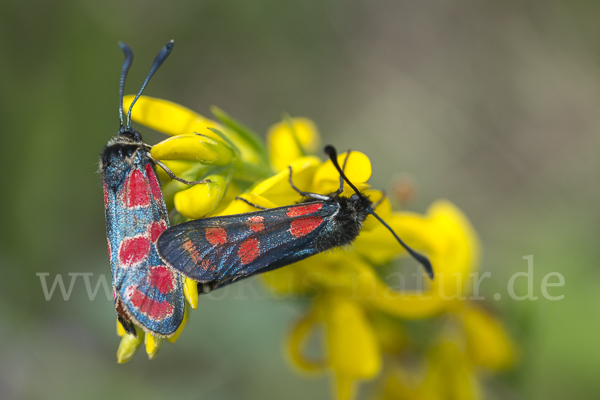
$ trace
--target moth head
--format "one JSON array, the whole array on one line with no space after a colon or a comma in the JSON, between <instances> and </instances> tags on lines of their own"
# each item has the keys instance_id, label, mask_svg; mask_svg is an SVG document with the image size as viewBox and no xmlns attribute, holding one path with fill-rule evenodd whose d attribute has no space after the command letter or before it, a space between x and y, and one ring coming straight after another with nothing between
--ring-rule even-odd
<instances>
[{"instance_id":1,"label":"moth head","mask_svg":"<svg viewBox=\"0 0 600 400\"><path fill-rule=\"evenodd\" d=\"M324 150L343 179L355 192L350 199L356 202L361 202L365 207L368 213L372 215L388 229L407 252L423 266L430 279L433 279L433 269L429 260L424 256L418 253L402 241L398 235L393 230L380 216L375 213L371 201L356 188L344 173L337 160L337 152L334 146L327 145Z\"/></svg>"}]
</instances>

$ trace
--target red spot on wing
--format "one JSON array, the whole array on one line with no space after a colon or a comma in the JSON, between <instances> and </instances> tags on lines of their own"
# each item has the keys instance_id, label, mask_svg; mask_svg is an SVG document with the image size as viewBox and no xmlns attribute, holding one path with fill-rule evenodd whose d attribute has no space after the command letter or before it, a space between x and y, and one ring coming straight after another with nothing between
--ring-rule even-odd
<instances>
[{"instance_id":1,"label":"red spot on wing","mask_svg":"<svg viewBox=\"0 0 600 400\"><path fill-rule=\"evenodd\" d=\"M224 228L220 227L214 228L208 228L206 231L205 236L207 240L211 245L215 246L219 244L223 244L227 243L227 234Z\"/></svg>"},{"instance_id":2,"label":"red spot on wing","mask_svg":"<svg viewBox=\"0 0 600 400\"><path fill-rule=\"evenodd\" d=\"M167 229L167 224L163 221L159 221L157 222L152 222L148 230L149 232L150 241L151 243L155 243L162 232Z\"/></svg>"},{"instance_id":3,"label":"red spot on wing","mask_svg":"<svg viewBox=\"0 0 600 400\"><path fill-rule=\"evenodd\" d=\"M251 238L244 241L240 246L238 252L238 256L240 259L242 264L248 264L255 260L261 253L258 240L254 238Z\"/></svg>"},{"instance_id":4,"label":"red spot on wing","mask_svg":"<svg viewBox=\"0 0 600 400\"><path fill-rule=\"evenodd\" d=\"M112 263L112 254L110 241L107 239L108 250L109 260L111 260Z\"/></svg>"},{"instance_id":5,"label":"red spot on wing","mask_svg":"<svg viewBox=\"0 0 600 400\"><path fill-rule=\"evenodd\" d=\"M133 307L143 314L154 320L163 320L172 316L173 312L173 307L168 301L157 301L147 296L142 292L131 285L127 290L127 295Z\"/></svg>"},{"instance_id":6,"label":"red spot on wing","mask_svg":"<svg viewBox=\"0 0 600 400\"><path fill-rule=\"evenodd\" d=\"M150 285L158 289L161 293L165 294L171 292L175 285L175 277L172 271L165 266L158 266L154 267L149 267L149 273Z\"/></svg>"},{"instance_id":7,"label":"red spot on wing","mask_svg":"<svg viewBox=\"0 0 600 400\"><path fill-rule=\"evenodd\" d=\"M202 261L200 268L205 271L214 271L216 267L216 264L211 263L210 259L207 258L203 260Z\"/></svg>"},{"instance_id":8,"label":"red spot on wing","mask_svg":"<svg viewBox=\"0 0 600 400\"><path fill-rule=\"evenodd\" d=\"M148 163L145 167L146 174L150 185L150 187L152 194L153 199L156 201L159 199L162 199L162 194L156 175L152 166Z\"/></svg>"},{"instance_id":9,"label":"red spot on wing","mask_svg":"<svg viewBox=\"0 0 600 400\"><path fill-rule=\"evenodd\" d=\"M118 255L121 267L129 267L142 261L148 256L150 249L150 243L147 237L143 236L137 236L135 237L130 237L123 239L119 248Z\"/></svg>"},{"instance_id":10,"label":"red spot on wing","mask_svg":"<svg viewBox=\"0 0 600 400\"><path fill-rule=\"evenodd\" d=\"M290 232L294 237L298 238L304 236L308 234L318 227L323 221L323 217L306 217L298 219L292 221L290 225Z\"/></svg>"},{"instance_id":11,"label":"red spot on wing","mask_svg":"<svg viewBox=\"0 0 600 400\"><path fill-rule=\"evenodd\" d=\"M183 243L182 246L188 253L195 263L198 264L202 259L196 247L191 241L190 239L186 239Z\"/></svg>"},{"instance_id":12,"label":"red spot on wing","mask_svg":"<svg viewBox=\"0 0 600 400\"><path fill-rule=\"evenodd\" d=\"M288 211L287 214L288 217L297 217L314 213L322 209L322 203L314 203L316 204L311 204L296 206L291 207Z\"/></svg>"},{"instance_id":13,"label":"red spot on wing","mask_svg":"<svg viewBox=\"0 0 600 400\"><path fill-rule=\"evenodd\" d=\"M255 216L248 218L248 220L250 224L250 229L255 232L258 232L264 230L264 223L263 225L264 218L261 216Z\"/></svg>"},{"instance_id":14,"label":"red spot on wing","mask_svg":"<svg viewBox=\"0 0 600 400\"><path fill-rule=\"evenodd\" d=\"M142 172L138 169L133 169L125 183L124 202L126 207L130 208L141 207L147 207L150 203L150 194L147 182Z\"/></svg>"}]
</instances>

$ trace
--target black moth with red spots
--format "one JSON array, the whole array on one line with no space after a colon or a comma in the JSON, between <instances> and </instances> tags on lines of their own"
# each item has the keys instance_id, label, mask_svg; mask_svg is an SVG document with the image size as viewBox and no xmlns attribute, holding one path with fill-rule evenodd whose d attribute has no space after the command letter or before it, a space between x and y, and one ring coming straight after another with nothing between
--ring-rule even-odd
<instances>
[{"instance_id":1,"label":"black moth with red spots","mask_svg":"<svg viewBox=\"0 0 600 400\"><path fill-rule=\"evenodd\" d=\"M290 185L303 196L304 200L295 205L262 210L250 213L208 218L191 221L169 228L161 234L157 242L158 253L167 265L183 275L200 283L203 291L227 284L235 280L282 267L336 247L350 244L359 234L364 220L371 214L387 227L405 249L423 265L428 275L433 278L433 270L428 259L407 246L373 210L373 203L350 182L337 163L337 153L331 145L324 148L340 174L340 188L328 196L299 191L292 183L292 172L290 168ZM357 192L350 197L342 196L344 180Z\"/></svg>"},{"instance_id":2,"label":"black moth with red spots","mask_svg":"<svg viewBox=\"0 0 600 400\"><path fill-rule=\"evenodd\" d=\"M156 162L149 154L150 147L142 142L141 134L130 125L130 116L133 105L144 89L149 80L171 51L173 43L169 42L158 54L140 91L131 106L124 122L123 95L125 80L133 58L133 52L125 43L119 43L125 55L120 82L120 128L117 136L110 140L100 154L100 171L103 179L105 211L109 255L111 266L114 302L118 320L128 333L137 336L134 323L141 327L144 331L159 336L172 336L182 322L184 314L184 298L181 277L174 271L166 267L158 255L155 244L158 237L169 225L167 210L155 171Z\"/></svg>"}]
</instances>

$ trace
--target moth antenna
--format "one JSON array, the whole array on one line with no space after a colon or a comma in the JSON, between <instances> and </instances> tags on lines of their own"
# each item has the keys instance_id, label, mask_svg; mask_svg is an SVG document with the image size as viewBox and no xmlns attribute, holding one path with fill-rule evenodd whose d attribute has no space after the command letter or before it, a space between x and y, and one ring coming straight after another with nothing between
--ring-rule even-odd
<instances>
[{"instance_id":1,"label":"moth antenna","mask_svg":"<svg viewBox=\"0 0 600 400\"><path fill-rule=\"evenodd\" d=\"M373 216L389 230L408 253L423 266L429 278L432 279L434 275L433 268L430 262L426 257L415 251L400 239L400 238L386 222L382 218L377 215L370 205L367 210ZM333 164L338 171L340 175L356 193L361 199L367 199L352 183L347 177L341 169L337 160L337 151L333 146L327 145L324 150L325 152L330 158Z\"/></svg>"},{"instance_id":2,"label":"moth antenna","mask_svg":"<svg viewBox=\"0 0 600 400\"><path fill-rule=\"evenodd\" d=\"M122 129L124 125L123 116L123 106L124 88L126 80L127 75L134 58L133 52L130 46L123 42L119 42L119 45L125 56L125 59L123 63L122 70L120 78L119 93L119 110L120 126Z\"/></svg>"},{"instance_id":3,"label":"moth antenna","mask_svg":"<svg viewBox=\"0 0 600 400\"><path fill-rule=\"evenodd\" d=\"M157 70L162 64L171 52L174 44L173 39L163 47L157 55L145 80L143 83L141 88L131 104L127 116L127 126L130 126L130 121L132 109L134 105L143 92L149 81L154 74ZM121 104L122 102L122 95L121 97ZM128 50L131 51L131 49Z\"/></svg>"},{"instance_id":4,"label":"moth antenna","mask_svg":"<svg viewBox=\"0 0 600 400\"><path fill-rule=\"evenodd\" d=\"M388 229L394 236L397 240L409 254L423 266L429 278L433 281L434 275L433 268L428 258L419 253L415 251L409 246L405 243L402 240L386 222L371 209L369 212L372 215Z\"/></svg>"}]
</instances>

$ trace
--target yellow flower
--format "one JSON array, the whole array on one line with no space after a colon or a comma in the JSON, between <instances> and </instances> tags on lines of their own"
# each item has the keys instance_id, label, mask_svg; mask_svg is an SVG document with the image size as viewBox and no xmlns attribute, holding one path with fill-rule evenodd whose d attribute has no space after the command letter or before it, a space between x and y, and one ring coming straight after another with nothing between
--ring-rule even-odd
<instances>
[{"instance_id":1,"label":"yellow flower","mask_svg":"<svg viewBox=\"0 0 600 400\"><path fill-rule=\"evenodd\" d=\"M515 357L515 349L512 341L496 318L465 301L463 309L458 315L453 316L459 320L457 325L451 320L442 331L427 353L425 363L418 369L401 366L390 368L376 398L383 400L400 398L410 400L475 399L482 398L481 388L477 380L478 368L482 367L492 370L504 369L511 366Z\"/></svg>"},{"instance_id":2,"label":"yellow flower","mask_svg":"<svg viewBox=\"0 0 600 400\"><path fill-rule=\"evenodd\" d=\"M308 154L315 153L319 150L320 142L318 131L315 124L310 119L297 117L298 118L287 118L283 121L272 126L267 133L267 143L270 155L270 161L277 171L286 170L291 161L303 157Z\"/></svg>"},{"instance_id":3,"label":"yellow flower","mask_svg":"<svg viewBox=\"0 0 600 400\"><path fill-rule=\"evenodd\" d=\"M194 135L183 135L171 137L152 147L151 156L156 160L172 160L195 161L205 165L226 165L230 163L234 156L233 150L222 141L203 135L198 134Z\"/></svg>"},{"instance_id":4,"label":"yellow flower","mask_svg":"<svg viewBox=\"0 0 600 400\"><path fill-rule=\"evenodd\" d=\"M220 175L214 174L206 177L210 182L195 185L187 189L177 192L174 197L174 207L184 216L191 219L198 219L212 213L219 205L225 193L227 186L226 179ZM197 201L200 197L204 201Z\"/></svg>"},{"instance_id":5,"label":"yellow flower","mask_svg":"<svg viewBox=\"0 0 600 400\"><path fill-rule=\"evenodd\" d=\"M498 319L490 313L472 304L466 303L463 312L459 314L462 324L464 335L466 339L466 349L471 361L474 365L492 370L501 370L509 368L515 363L517 356L516 346Z\"/></svg>"},{"instance_id":6,"label":"yellow flower","mask_svg":"<svg viewBox=\"0 0 600 400\"><path fill-rule=\"evenodd\" d=\"M462 321L461 339L469 344L469 350L464 350L465 369L457 369L455 374L445 375L440 371L438 376L432 372L421 390L411 398L451 398L424 394L440 384L439 380L453 386L459 393L477 393L476 382L471 386L471 372L476 364L496 368L510 366L514 351L510 341L498 321L490 317L485 318L463 298L468 292L467 282L470 273L476 269L479 250L478 240L469 222L455 206L446 201L438 201L431 206L425 215L404 212L392 213L387 222L408 243L429 255L435 270L435 279L424 292L398 291L388 286L372 265L389 262L393 257L407 255L383 225L362 232L355 242L352 251L337 250L327 254L321 254L300 262L290 267L265 274L264 279L275 294L314 295L313 311L292 329L288 343L290 359L302 370L323 370L327 364L337 376L338 399L351 399L353 391L352 381L374 377L359 368L352 357L344 359L344 355L353 355L355 351L379 348L380 355L364 356L364 360L380 359L383 352L401 353L409 344L399 321L409 319L426 319L444 313ZM337 343L336 347L328 346L329 354L316 366L303 356L302 346L309 334L328 318L323 317L323 298L341 298L329 308L329 315L343 313L350 303L354 309L361 309L368 328L354 328L363 331L376 332L378 347L371 344L371 338L365 335L355 338L341 350L346 342L344 333L330 329L326 322L328 344ZM430 357L436 360L446 360L443 352L431 350ZM331 359L344 361L345 368L341 368L341 362L325 362ZM393 318L399 318L398 322L392 324ZM454 279L444 279L445 275Z\"/></svg>"},{"instance_id":7,"label":"yellow flower","mask_svg":"<svg viewBox=\"0 0 600 400\"><path fill-rule=\"evenodd\" d=\"M448 201L437 201L429 207L425 215L403 212L393 213L387 222L396 233L415 248L428 254L435 271L435 279L431 282L428 290L418 293L406 291L402 294L402 302L395 301L389 296L379 296L373 300L374 305L387 312L403 318L419 318L431 316L453 307L464 298L468 290L468 274L476 270L479 257L479 241L472 227L461 211ZM384 227L380 225L359 235L354 245L355 251L376 264L384 263L399 255L405 255L404 249L400 248Z\"/></svg>"},{"instance_id":8,"label":"yellow flower","mask_svg":"<svg viewBox=\"0 0 600 400\"><path fill-rule=\"evenodd\" d=\"M381 400L403 399L408 400L449 400L453 399L468 400L481 399L481 390L472 366L463 350L453 341L443 340L436 344L428 353L421 368L398 366L392 368L385 378L376 399Z\"/></svg>"},{"instance_id":9,"label":"yellow flower","mask_svg":"<svg viewBox=\"0 0 600 400\"><path fill-rule=\"evenodd\" d=\"M118 320L117 323L117 334L122 337L122 338L117 351L117 359L118 363L124 363L130 360L136 352L139 347L142 343L144 339L144 333L139 327L135 326L136 336L126 333Z\"/></svg>"}]
</instances>

